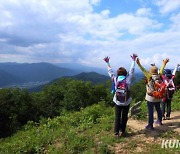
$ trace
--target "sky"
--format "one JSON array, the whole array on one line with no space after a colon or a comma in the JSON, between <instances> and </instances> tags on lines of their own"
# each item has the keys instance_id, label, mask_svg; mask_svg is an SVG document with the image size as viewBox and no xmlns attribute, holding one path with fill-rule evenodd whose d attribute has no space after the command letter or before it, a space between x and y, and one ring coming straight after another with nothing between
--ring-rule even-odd
<instances>
[{"instance_id":1,"label":"sky","mask_svg":"<svg viewBox=\"0 0 180 154\"><path fill-rule=\"evenodd\" d=\"M134 53L138 54L141 62L144 67L149 67L151 63L155 63L158 67L162 64L162 60L166 58L171 59L167 66L173 68L177 63L180 63L180 0L5 0L0 0L0 62L36 63L38 62L61 63L78 63L89 66L104 68L105 64L103 60L104 56L109 56L112 67L121 67L119 66L129 67L131 63L130 55Z\"/></svg>"}]
</instances>

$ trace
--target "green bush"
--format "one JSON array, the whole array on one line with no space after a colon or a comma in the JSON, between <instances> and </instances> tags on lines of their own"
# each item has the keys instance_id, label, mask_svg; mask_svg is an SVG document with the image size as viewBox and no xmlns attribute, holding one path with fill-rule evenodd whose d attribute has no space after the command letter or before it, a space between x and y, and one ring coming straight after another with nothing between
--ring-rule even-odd
<instances>
[{"instance_id":1,"label":"green bush","mask_svg":"<svg viewBox=\"0 0 180 154\"><path fill-rule=\"evenodd\" d=\"M172 110L176 110L180 111L180 90L178 90L178 92L177 90L173 96L173 99L171 103L172 107Z\"/></svg>"},{"instance_id":2,"label":"green bush","mask_svg":"<svg viewBox=\"0 0 180 154\"><path fill-rule=\"evenodd\" d=\"M110 126L108 126L112 120L113 111L111 107L106 107L104 100L98 104L83 109L79 112L65 113L64 115L57 117L53 119L47 118L49 119L41 119L39 124L34 122L28 122L24 129L15 134L14 136L3 139L0 140L0 151L3 153L38 153L49 152L49 151L53 152L55 151L65 153L81 153L84 151L90 150L96 144L95 139L96 131L90 129L95 125L99 125L98 132L110 130ZM109 117L106 122L106 127L104 124L104 117ZM55 146L61 142L60 146Z\"/></svg>"},{"instance_id":3,"label":"green bush","mask_svg":"<svg viewBox=\"0 0 180 154\"><path fill-rule=\"evenodd\" d=\"M62 79L58 80L54 83L50 85L45 87L41 92L29 94L26 90L14 89L0 89L0 103L1 107L0 112L0 137L6 137L11 135L18 130L22 128L23 125L27 123L28 120L37 122L44 117L44 118L48 118L48 117L52 118L56 116L63 115L67 111L78 111L86 107L97 103L105 99L107 107L110 103L110 100L112 100L112 96L109 91L108 84L104 85L103 84L93 85L92 83L88 82L81 81L68 79ZM91 117L93 121L97 117Z\"/></svg>"}]
</instances>

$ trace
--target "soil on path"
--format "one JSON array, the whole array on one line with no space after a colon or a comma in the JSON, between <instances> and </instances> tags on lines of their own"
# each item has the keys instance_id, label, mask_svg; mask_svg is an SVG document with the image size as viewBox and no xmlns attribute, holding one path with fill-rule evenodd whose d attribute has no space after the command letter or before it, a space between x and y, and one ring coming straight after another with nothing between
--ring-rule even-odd
<instances>
[{"instance_id":1,"label":"soil on path","mask_svg":"<svg viewBox=\"0 0 180 154\"><path fill-rule=\"evenodd\" d=\"M126 138L125 136L125 142L123 142L117 143L114 150L116 154L125 153L149 153L148 151L154 146L159 146L159 150L161 148L162 140L167 139L180 139L176 137L178 136L179 138L180 130L180 111L176 111L171 113L171 119L169 120L163 120L163 124L162 126L154 125L155 130L146 130L145 127L147 124L148 123L143 121L132 119L131 117L128 121L127 127L129 128L129 134Z\"/></svg>"}]
</instances>

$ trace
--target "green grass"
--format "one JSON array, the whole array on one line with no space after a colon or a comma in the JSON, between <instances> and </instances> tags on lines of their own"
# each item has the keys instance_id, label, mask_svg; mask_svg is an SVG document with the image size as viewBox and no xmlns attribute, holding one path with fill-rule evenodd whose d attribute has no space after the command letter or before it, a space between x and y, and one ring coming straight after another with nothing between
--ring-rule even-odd
<instances>
[{"instance_id":1,"label":"green grass","mask_svg":"<svg viewBox=\"0 0 180 154\"><path fill-rule=\"evenodd\" d=\"M180 90L178 91L173 95L173 99L171 103L172 109L173 111L177 110L180 111Z\"/></svg>"},{"instance_id":2,"label":"green grass","mask_svg":"<svg viewBox=\"0 0 180 154\"><path fill-rule=\"evenodd\" d=\"M1 153L49 153L53 152L62 153L80 153L90 151L93 153L93 151L108 151L108 145L112 142L113 144L112 131L111 133L113 123L114 115L112 107L106 107L104 102L100 102L99 104L88 107L80 112L68 113L60 117L57 117L53 119L42 119L39 124L33 122L29 122L24 129L15 134L14 136L3 139L0 140L0 149ZM99 146L96 146L96 142L100 142ZM98 137L101 141L96 141Z\"/></svg>"},{"instance_id":3,"label":"green grass","mask_svg":"<svg viewBox=\"0 0 180 154\"><path fill-rule=\"evenodd\" d=\"M133 151L138 145L136 141L129 139L132 137L122 138L116 138L113 136L114 116L114 108L106 106L104 100L98 104L85 108L78 112L73 112L65 113L61 116L57 117L53 119L43 119L38 123L30 121L28 123L23 129L15 134L11 137L6 138L0 140L0 153L8 154L15 153L41 153L74 154L82 153L89 154L98 153L102 154L107 153L114 153L114 148L115 144L119 144L123 143L127 145L124 147L133 152ZM152 144L146 146L145 150L151 153L163 153L178 152L179 149L162 149L160 145L161 143L157 145L152 143ZM147 109L146 102L144 101L141 107L142 109L141 114L136 117L139 119L146 119ZM159 137L163 139L168 138L179 137L177 133L169 131L162 134ZM177 103L179 97L179 93L176 93L173 102L173 110L179 110L180 103ZM131 132L131 127L126 129Z\"/></svg>"},{"instance_id":4,"label":"green grass","mask_svg":"<svg viewBox=\"0 0 180 154\"><path fill-rule=\"evenodd\" d=\"M180 153L180 146L179 148L173 147L175 148L163 148L161 147L161 143L157 144L153 144L147 145L147 150L149 153L158 154L176 154Z\"/></svg>"}]
</instances>

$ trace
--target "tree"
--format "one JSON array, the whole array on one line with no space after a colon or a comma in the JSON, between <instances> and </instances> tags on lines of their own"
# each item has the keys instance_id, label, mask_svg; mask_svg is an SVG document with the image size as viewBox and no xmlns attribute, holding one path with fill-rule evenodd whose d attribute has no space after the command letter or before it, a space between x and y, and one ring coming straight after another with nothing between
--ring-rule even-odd
<instances>
[{"instance_id":1,"label":"tree","mask_svg":"<svg viewBox=\"0 0 180 154\"><path fill-rule=\"evenodd\" d=\"M178 89L179 87L180 89L180 71L178 72L176 72L175 79L175 81L174 82Z\"/></svg>"},{"instance_id":2,"label":"tree","mask_svg":"<svg viewBox=\"0 0 180 154\"><path fill-rule=\"evenodd\" d=\"M65 109L70 110L78 110L82 107L85 107L90 104L91 100L90 99L90 94L92 93L88 93L92 90L92 84L89 82L80 81L76 80L72 80L71 82L68 82L65 88L66 89L64 97L64 105Z\"/></svg>"},{"instance_id":3,"label":"tree","mask_svg":"<svg viewBox=\"0 0 180 154\"><path fill-rule=\"evenodd\" d=\"M11 134L21 127L23 125L29 120L31 120L31 99L27 91L26 90L14 89L1 89L0 92L0 107L1 105L0 112L0 135L1 137L6 136Z\"/></svg>"},{"instance_id":4,"label":"tree","mask_svg":"<svg viewBox=\"0 0 180 154\"><path fill-rule=\"evenodd\" d=\"M146 92L146 87L145 89L146 86L144 82L145 82L144 79L142 79L132 85L130 89L131 89L131 95L134 100L135 98L135 101L140 101L144 100Z\"/></svg>"}]
</instances>

